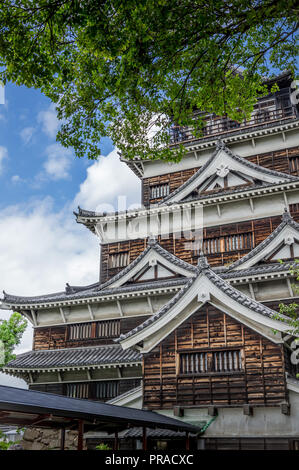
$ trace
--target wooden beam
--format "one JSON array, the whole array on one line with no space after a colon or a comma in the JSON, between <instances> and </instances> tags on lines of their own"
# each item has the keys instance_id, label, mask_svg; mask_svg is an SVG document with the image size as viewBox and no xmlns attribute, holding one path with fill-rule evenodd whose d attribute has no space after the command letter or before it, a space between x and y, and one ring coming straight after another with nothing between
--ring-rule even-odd
<instances>
[{"instance_id":1,"label":"wooden beam","mask_svg":"<svg viewBox=\"0 0 299 470\"><path fill-rule=\"evenodd\" d=\"M90 317L93 321L94 319L94 314L92 308L90 304L87 304L89 313L90 315Z\"/></svg>"},{"instance_id":2,"label":"wooden beam","mask_svg":"<svg viewBox=\"0 0 299 470\"><path fill-rule=\"evenodd\" d=\"M36 325L37 327L37 320L36 313L32 308L31 310L32 319L35 327Z\"/></svg>"},{"instance_id":3,"label":"wooden beam","mask_svg":"<svg viewBox=\"0 0 299 470\"><path fill-rule=\"evenodd\" d=\"M66 320L63 308L61 307L59 308L62 319L65 324L66 322Z\"/></svg>"},{"instance_id":4,"label":"wooden beam","mask_svg":"<svg viewBox=\"0 0 299 470\"><path fill-rule=\"evenodd\" d=\"M51 414L48 414L44 415L40 415L35 419L32 421L31 420L30 426L34 426L41 422L42 422L46 420L51 419Z\"/></svg>"},{"instance_id":5,"label":"wooden beam","mask_svg":"<svg viewBox=\"0 0 299 470\"><path fill-rule=\"evenodd\" d=\"M62 428L60 434L60 450L65 450L65 428Z\"/></svg>"},{"instance_id":6,"label":"wooden beam","mask_svg":"<svg viewBox=\"0 0 299 470\"><path fill-rule=\"evenodd\" d=\"M147 450L147 436L146 427L143 427L143 444L142 446L143 450Z\"/></svg>"},{"instance_id":7,"label":"wooden beam","mask_svg":"<svg viewBox=\"0 0 299 470\"><path fill-rule=\"evenodd\" d=\"M186 451L189 451L190 449L190 439L189 434L190 433L186 432Z\"/></svg>"},{"instance_id":8,"label":"wooden beam","mask_svg":"<svg viewBox=\"0 0 299 470\"><path fill-rule=\"evenodd\" d=\"M113 450L117 451L118 449L119 451L119 442L118 433L119 432L115 431L115 435L114 440Z\"/></svg>"},{"instance_id":9,"label":"wooden beam","mask_svg":"<svg viewBox=\"0 0 299 470\"><path fill-rule=\"evenodd\" d=\"M116 300L118 309L120 316L123 316L124 315L123 312L121 304L119 300Z\"/></svg>"},{"instance_id":10,"label":"wooden beam","mask_svg":"<svg viewBox=\"0 0 299 470\"><path fill-rule=\"evenodd\" d=\"M77 449L78 451L82 451L83 449L83 443L84 425L83 420L79 420L78 423L78 440Z\"/></svg>"}]
</instances>

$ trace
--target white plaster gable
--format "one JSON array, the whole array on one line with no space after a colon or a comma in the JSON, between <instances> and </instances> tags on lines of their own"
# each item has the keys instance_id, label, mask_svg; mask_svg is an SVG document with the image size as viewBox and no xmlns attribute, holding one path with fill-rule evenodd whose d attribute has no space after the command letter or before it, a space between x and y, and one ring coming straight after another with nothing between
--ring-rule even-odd
<instances>
[{"instance_id":1,"label":"white plaster gable","mask_svg":"<svg viewBox=\"0 0 299 470\"><path fill-rule=\"evenodd\" d=\"M283 173L271 170L265 168L250 162L235 154L230 150L219 140L215 151L207 162L191 177L183 185L163 199L159 204L181 201L189 196L192 192L196 192L200 193L207 190L224 187L224 178L226 178L226 187L233 187L241 185L253 183L257 181L263 183L276 184L295 179L294 177Z\"/></svg>"},{"instance_id":2,"label":"white plaster gable","mask_svg":"<svg viewBox=\"0 0 299 470\"><path fill-rule=\"evenodd\" d=\"M129 282L137 282L154 280L172 278L179 276L190 278L195 276L196 268L180 259L162 248L158 243L152 241L143 253L136 258L132 263L111 279L102 285L101 289L108 287L113 288L119 287Z\"/></svg>"},{"instance_id":3,"label":"white plaster gable","mask_svg":"<svg viewBox=\"0 0 299 470\"><path fill-rule=\"evenodd\" d=\"M231 265L229 269L231 271L247 269L256 265L261 262L270 260L273 261L277 261L281 259L298 258L299 256L299 225L290 216L287 211L285 212L282 223L273 231L271 235L262 242L249 253L242 258Z\"/></svg>"},{"instance_id":4,"label":"white plaster gable","mask_svg":"<svg viewBox=\"0 0 299 470\"><path fill-rule=\"evenodd\" d=\"M208 267L200 271L195 279L190 279L185 287L158 312L150 318L130 332L120 337L119 341L124 349L136 346L144 353L148 352L164 339L176 328L200 308L204 303L209 303L238 321L247 326L276 343L282 342L280 333L274 334L273 330L280 332L285 332L289 329L286 323L279 321L274 318L276 312L261 304L255 301L238 291L223 280Z\"/></svg>"}]
</instances>

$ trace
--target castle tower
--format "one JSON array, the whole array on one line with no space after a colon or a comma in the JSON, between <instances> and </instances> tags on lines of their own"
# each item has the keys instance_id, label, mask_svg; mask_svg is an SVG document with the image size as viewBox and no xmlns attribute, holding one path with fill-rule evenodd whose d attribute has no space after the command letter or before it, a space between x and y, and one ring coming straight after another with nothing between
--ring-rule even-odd
<instances>
[{"instance_id":1,"label":"castle tower","mask_svg":"<svg viewBox=\"0 0 299 470\"><path fill-rule=\"evenodd\" d=\"M277 319L278 304L298 302L290 267L299 256L299 108L291 103L291 78L287 72L276 78L280 90L260 98L250 119L241 124L209 114L201 137L193 137L192 129L173 127L171 148L183 143L187 153L180 163L121 158L142 181L142 208L109 214L80 209L75 213L77 222L85 224L101 241L100 280L89 286L67 286L62 292L35 297L22 297L5 293L2 306L25 315L34 325L33 351L21 355L5 367L5 372L24 378L32 389L150 409L197 423L205 423L203 437L195 445L207 448L297 448L299 441L299 382L296 378L297 366L292 359L292 340L285 322Z\"/></svg>"}]
</instances>

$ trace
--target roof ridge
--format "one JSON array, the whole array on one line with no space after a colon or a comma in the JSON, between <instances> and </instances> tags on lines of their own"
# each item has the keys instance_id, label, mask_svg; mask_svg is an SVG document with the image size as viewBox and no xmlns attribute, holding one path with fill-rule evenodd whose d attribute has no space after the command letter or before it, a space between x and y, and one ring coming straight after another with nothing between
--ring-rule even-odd
<instances>
[{"instance_id":1,"label":"roof ridge","mask_svg":"<svg viewBox=\"0 0 299 470\"><path fill-rule=\"evenodd\" d=\"M285 207L282 217L282 221L272 232L267 238L260 243L248 253L238 260L233 263L228 267L228 272L239 266L254 256L261 251L273 241L277 236L286 226L290 226L294 228L299 231L299 224L294 220L289 211L287 207Z\"/></svg>"},{"instance_id":2,"label":"roof ridge","mask_svg":"<svg viewBox=\"0 0 299 470\"><path fill-rule=\"evenodd\" d=\"M265 305L249 297L229 284L229 283L212 270L208 263L207 259L202 252L198 260L197 271L197 276L190 279L182 289L153 315L142 323L127 333L122 335L114 341L119 342L132 336L155 322L171 309L183 296L187 292L202 273L204 273L211 282L218 288L228 295L234 300L248 308L253 310L258 313L271 318L277 313Z\"/></svg>"}]
</instances>

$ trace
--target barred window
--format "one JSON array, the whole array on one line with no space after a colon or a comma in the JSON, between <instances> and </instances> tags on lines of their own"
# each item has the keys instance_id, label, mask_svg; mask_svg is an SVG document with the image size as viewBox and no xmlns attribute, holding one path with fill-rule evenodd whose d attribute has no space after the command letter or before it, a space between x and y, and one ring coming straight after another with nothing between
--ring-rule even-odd
<instances>
[{"instance_id":1,"label":"barred window","mask_svg":"<svg viewBox=\"0 0 299 470\"><path fill-rule=\"evenodd\" d=\"M75 398L80 398L85 399L89 398L89 383L76 383L74 384L66 384L66 394L68 397Z\"/></svg>"},{"instance_id":2,"label":"barred window","mask_svg":"<svg viewBox=\"0 0 299 470\"><path fill-rule=\"evenodd\" d=\"M102 399L104 400L113 398L119 394L119 382L117 381L112 381L108 382L102 381L104 382L98 382L94 383L94 392L93 394L95 399Z\"/></svg>"},{"instance_id":3,"label":"barred window","mask_svg":"<svg viewBox=\"0 0 299 470\"><path fill-rule=\"evenodd\" d=\"M244 250L251 249L253 248L252 243L252 235L251 231L246 233L242 233L231 235L211 238L207 238L203 240L203 252L206 254L214 254L222 252L226 252Z\"/></svg>"},{"instance_id":4,"label":"barred window","mask_svg":"<svg viewBox=\"0 0 299 470\"><path fill-rule=\"evenodd\" d=\"M128 265L129 263L129 252L118 252L120 253L110 254L109 253L108 262L108 266L110 269L113 268L124 267Z\"/></svg>"},{"instance_id":5,"label":"barred window","mask_svg":"<svg viewBox=\"0 0 299 470\"><path fill-rule=\"evenodd\" d=\"M88 398L92 399L107 400L113 398L119 394L119 381L100 381L98 382L72 383L66 384L66 392L65 390L67 396L73 398L88 399Z\"/></svg>"},{"instance_id":6,"label":"barred window","mask_svg":"<svg viewBox=\"0 0 299 470\"><path fill-rule=\"evenodd\" d=\"M93 322L79 324L69 325L68 328L68 341L76 340L93 339L105 337L105 338L114 337L118 337L120 334L120 320L109 320L105 321Z\"/></svg>"},{"instance_id":7,"label":"barred window","mask_svg":"<svg viewBox=\"0 0 299 470\"><path fill-rule=\"evenodd\" d=\"M235 372L243 370L241 350L237 349L232 350L212 351L185 353L180 353L180 374L191 374L215 372Z\"/></svg>"},{"instance_id":8,"label":"barred window","mask_svg":"<svg viewBox=\"0 0 299 470\"><path fill-rule=\"evenodd\" d=\"M97 324L96 335L98 338L105 337L116 337L120 336L120 321L118 320L112 320L110 321L106 321L98 322Z\"/></svg>"},{"instance_id":9,"label":"barred window","mask_svg":"<svg viewBox=\"0 0 299 470\"><path fill-rule=\"evenodd\" d=\"M166 184L163 184L151 186L150 191L151 189L151 199L161 198L162 197L166 197L169 193L169 183L164 183Z\"/></svg>"},{"instance_id":10,"label":"barred window","mask_svg":"<svg viewBox=\"0 0 299 470\"><path fill-rule=\"evenodd\" d=\"M292 172L298 173L299 171L299 155L295 155L297 156L289 157L289 170Z\"/></svg>"},{"instance_id":11,"label":"barred window","mask_svg":"<svg viewBox=\"0 0 299 470\"><path fill-rule=\"evenodd\" d=\"M71 340L85 339L92 338L92 334L93 332L92 327L92 323L84 323L80 324L68 325L68 339Z\"/></svg>"}]
</instances>

